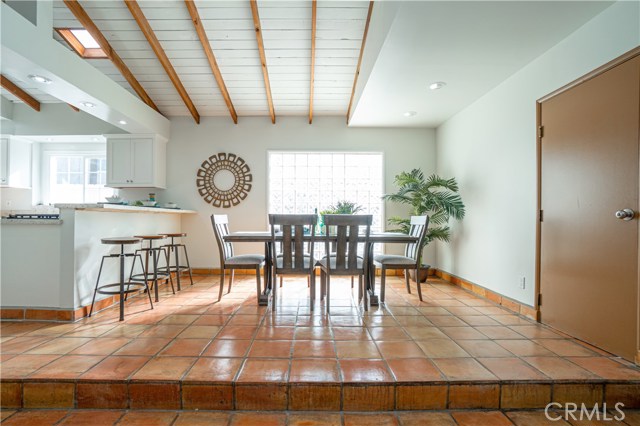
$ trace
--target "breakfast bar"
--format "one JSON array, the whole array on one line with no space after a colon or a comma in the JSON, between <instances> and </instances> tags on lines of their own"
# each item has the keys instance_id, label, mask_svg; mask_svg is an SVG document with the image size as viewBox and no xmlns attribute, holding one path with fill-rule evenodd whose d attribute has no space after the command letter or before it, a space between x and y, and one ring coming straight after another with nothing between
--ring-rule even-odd
<instances>
[{"instance_id":1,"label":"breakfast bar","mask_svg":"<svg viewBox=\"0 0 640 426\"><path fill-rule=\"evenodd\" d=\"M130 236L141 234L177 233L181 231L181 216L196 213L190 210L131 206L111 204L57 204L60 214L59 219L24 220L14 219L2 219L2 261L1 268L3 317L8 316L37 319L64 320L73 320L84 316L90 305L102 255L110 254L113 248L101 244L101 238ZM105 264L101 279L109 282L118 280L117 265Z\"/></svg>"}]
</instances>

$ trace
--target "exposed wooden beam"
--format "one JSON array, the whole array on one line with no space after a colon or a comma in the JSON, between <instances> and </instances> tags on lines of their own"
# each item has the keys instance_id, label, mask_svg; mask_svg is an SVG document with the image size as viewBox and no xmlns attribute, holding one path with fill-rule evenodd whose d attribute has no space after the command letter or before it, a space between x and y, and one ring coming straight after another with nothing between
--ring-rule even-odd
<instances>
[{"instance_id":1,"label":"exposed wooden beam","mask_svg":"<svg viewBox=\"0 0 640 426\"><path fill-rule=\"evenodd\" d=\"M227 106L231 116L236 125L238 121L238 117L232 102L225 83L219 68L214 54L211 48L210 43L203 26L196 6L192 0L185 0L185 3L198 36L217 84Z\"/></svg>"},{"instance_id":2,"label":"exposed wooden beam","mask_svg":"<svg viewBox=\"0 0 640 426\"><path fill-rule=\"evenodd\" d=\"M275 114L267 66L260 21L257 4L256 0L250 0L254 24L259 52L264 80L270 115L273 124L275 124L276 119Z\"/></svg>"},{"instance_id":3,"label":"exposed wooden beam","mask_svg":"<svg viewBox=\"0 0 640 426\"><path fill-rule=\"evenodd\" d=\"M71 104L68 103L68 106L73 110L76 112L79 112L80 110L80 109Z\"/></svg>"},{"instance_id":4,"label":"exposed wooden beam","mask_svg":"<svg viewBox=\"0 0 640 426\"><path fill-rule=\"evenodd\" d=\"M68 9L69 9L80 23L90 34L96 41L107 56L113 63L138 95L145 103L154 109L159 112L159 110L153 101L149 96L130 70L108 42L102 33L84 10L77 0L63 0Z\"/></svg>"},{"instance_id":5,"label":"exposed wooden beam","mask_svg":"<svg viewBox=\"0 0 640 426\"><path fill-rule=\"evenodd\" d=\"M311 45L311 59L310 82L309 121L309 124L312 124L313 116L314 88L314 81L315 59L315 52L316 32L317 0L312 0L312 22Z\"/></svg>"},{"instance_id":6,"label":"exposed wooden beam","mask_svg":"<svg viewBox=\"0 0 640 426\"><path fill-rule=\"evenodd\" d=\"M125 3L154 52L177 91L196 122L199 124L200 120L200 116L195 106L190 98L179 77L161 45L153 30L136 0L126 0Z\"/></svg>"},{"instance_id":7,"label":"exposed wooden beam","mask_svg":"<svg viewBox=\"0 0 640 426\"><path fill-rule=\"evenodd\" d=\"M350 115L354 97L357 83L360 72L364 50L366 43L367 36L374 3L374 1L370 1L366 21L365 27L363 35L361 47L358 61L356 71L353 85L346 118L347 124L349 124L350 119Z\"/></svg>"},{"instance_id":8,"label":"exposed wooden beam","mask_svg":"<svg viewBox=\"0 0 640 426\"><path fill-rule=\"evenodd\" d=\"M39 112L40 110L40 102L38 101L16 85L3 75L0 74L0 87L4 88L10 92L21 100L35 110Z\"/></svg>"}]
</instances>

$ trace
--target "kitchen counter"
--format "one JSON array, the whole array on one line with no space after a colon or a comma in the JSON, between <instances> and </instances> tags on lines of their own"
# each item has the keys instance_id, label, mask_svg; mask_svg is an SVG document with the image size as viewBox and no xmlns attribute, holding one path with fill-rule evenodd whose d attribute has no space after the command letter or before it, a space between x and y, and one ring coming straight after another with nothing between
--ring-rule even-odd
<instances>
[{"instance_id":1,"label":"kitchen counter","mask_svg":"<svg viewBox=\"0 0 640 426\"><path fill-rule=\"evenodd\" d=\"M113 212L128 213L160 213L183 214L195 214L196 211L177 208L148 207L117 204L98 203L100 204L56 204L55 207L62 210L65 209L69 209L89 211Z\"/></svg>"},{"instance_id":2,"label":"kitchen counter","mask_svg":"<svg viewBox=\"0 0 640 426\"><path fill-rule=\"evenodd\" d=\"M4 218L0 218L0 224L7 224L30 225L61 225L64 221L60 219L22 219Z\"/></svg>"}]
</instances>

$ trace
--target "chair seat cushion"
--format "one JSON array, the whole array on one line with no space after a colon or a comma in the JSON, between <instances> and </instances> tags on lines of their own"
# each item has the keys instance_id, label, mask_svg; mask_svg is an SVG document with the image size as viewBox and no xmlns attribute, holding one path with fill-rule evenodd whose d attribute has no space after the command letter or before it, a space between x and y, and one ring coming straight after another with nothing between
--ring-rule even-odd
<instances>
[{"instance_id":1,"label":"chair seat cushion","mask_svg":"<svg viewBox=\"0 0 640 426\"><path fill-rule=\"evenodd\" d=\"M225 264L230 265L258 265L262 264L265 260L265 256L258 254L245 254L243 255L238 255L230 257L225 260Z\"/></svg>"},{"instance_id":2,"label":"chair seat cushion","mask_svg":"<svg viewBox=\"0 0 640 426\"><path fill-rule=\"evenodd\" d=\"M416 266L416 260L405 256L397 255L388 255L382 254L384 255L378 255L374 256L374 263L379 264L385 266L393 265L410 266Z\"/></svg>"},{"instance_id":3,"label":"chair seat cushion","mask_svg":"<svg viewBox=\"0 0 640 426\"><path fill-rule=\"evenodd\" d=\"M284 263L283 256L279 254L276 258L276 268L281 269L285 268L284 267ZM310 256L308 255L304 255L303 258L304 269L310 269ZM295 257L291 259L291 264L290 269L296 269L295 261Z\"/></svg>"},{"instance_id":4,"label":"chair seat cushion","mask_svg":"<svg viewBox=\"0 0 640 426\"><path fill-rule=\"evenodd\" d=\"M329 259L330 259L330 268L332 269L336 269L336 256L332 255ZM316 263L323 268L326 269L327 267L327 257L323 258ZM363 269L363 267L364 261L362 257L358 256L357 259L357 269ZM345 266L347 263L347 259L345 259Z\"/></svg>"}]
</instances>

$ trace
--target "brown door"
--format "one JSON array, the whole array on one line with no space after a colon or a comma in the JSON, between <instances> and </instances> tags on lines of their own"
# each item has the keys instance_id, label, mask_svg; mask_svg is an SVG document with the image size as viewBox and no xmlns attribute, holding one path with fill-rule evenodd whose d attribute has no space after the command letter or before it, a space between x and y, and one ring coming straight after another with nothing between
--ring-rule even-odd
<instances>
[{"instance_id":1,"label":"brown door","mask_svg":"<svg viewBox=\"0 0 640 426\"><path fill-rule=\"evenodd\" d=\"M541 123L544 129L541 144L541 206L543 213L540 235L540 265L541 321L555 328L632 361L638 350L638 229L640 84L640 57L636 57L541 103ZM636 212L635 217L629 221L616 218L616 212L627 208Z\"/></svg>"}]
</instances>

